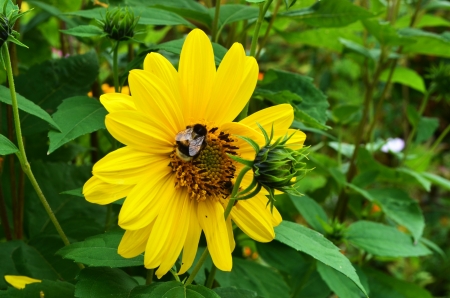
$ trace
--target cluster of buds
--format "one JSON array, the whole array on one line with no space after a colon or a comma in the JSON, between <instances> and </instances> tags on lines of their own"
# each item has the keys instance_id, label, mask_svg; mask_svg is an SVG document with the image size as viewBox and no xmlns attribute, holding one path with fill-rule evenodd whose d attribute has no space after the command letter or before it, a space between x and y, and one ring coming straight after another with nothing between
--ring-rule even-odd
<instances>
[{"instance_id":1,"label":"cluster of buds","mask_svg":"<svg viewBox=\"0 0 450 298\"><path fill-rule=\"evenodd\" d=\"M135 34L135 28L139 21L139 17L135 17L134 13L126 7L126 8L117 7L107 11L104 20L99 22L102 26L104 31L108 37L114 40L119 41L125 41L131 39Z\"/></svg>"},{"instance_id":2,"label":"cluster of buds","mask_svg":"<svg viewBox=\"0 0 450 298\"><path fill-rule=\"evenodd\" d=\"M293 149L287 143L293 135L280 137L276 141L272 142L273 138L273 128L270 137L262 126L258 125L260 128L265 139L265 145L261 147L254 141L246 137L240 137L249 143L256 151L256 156L254 160L250 161L234 156L229 157L242 163L253 170L254 173L251 185L241 192L236 199L240 200L245 199L249 199L257 193L263 188L269 192L269 203L272 209L274 200L275 190L295 195L299 195L299 191L295 188L295 184L310 170L306 168L306 163L303 161L306 156L305 152L308 148Z\"/></svg>"},{"instance_id":3,"label":"cluster of buds","mask_svg":"<svg viewBox=\"0 0 450 298\"><path fill-rule=\"evenodd\" d=\"M26 13L20 13L18 6L13 4L11 0L4 1L4 5L0 14L0 48L7 41L9 41L17 44L25 47L27 46L23 44L17 39L20 34L13 29L14 25L18 18L19 18Z\"/></svg>"}]
</instances>

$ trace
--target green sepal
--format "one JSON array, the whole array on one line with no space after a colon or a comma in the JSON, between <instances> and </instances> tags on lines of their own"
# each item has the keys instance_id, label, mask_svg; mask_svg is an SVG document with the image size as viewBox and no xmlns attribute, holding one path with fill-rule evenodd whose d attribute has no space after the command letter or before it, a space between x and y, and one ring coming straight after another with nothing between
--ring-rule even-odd
<instances>
[{"instance_id":1,"label":"green sepal","mask_svg":"<svg viewBox=\"0 0 450 298\"><path fill-rule=\"evenodd\" d=\"M11 34L9 37L8 35L7 41L13 42L14 43L20 46L27 48L29 48L29 47L22 43L14 37Z\"/></svg>"},{"instance_id":2,"label":"green sepal","mask_svg":"<svg viewBox=\"0 0 450 298\"><path fill-rule=\"evenodd\" d=\"M234 155L228 154L227 154L230 159L231 157L231 159L247 166L251 168L253 167L253 161L247 160Z\"/></svg>"},{"instance_id":3,"label":"green sepal","mask_svg":"<svg viewBox=\"0 0 450 298\"><path fill-rule=\"evenodd\" d=\"M260 149L259 145L253 140L249 138L244 136L240 136L238 135L237 137L242 139L247 142L252 146L256 153L256 155L259 153Z\"/></svg>"}]
</instances>

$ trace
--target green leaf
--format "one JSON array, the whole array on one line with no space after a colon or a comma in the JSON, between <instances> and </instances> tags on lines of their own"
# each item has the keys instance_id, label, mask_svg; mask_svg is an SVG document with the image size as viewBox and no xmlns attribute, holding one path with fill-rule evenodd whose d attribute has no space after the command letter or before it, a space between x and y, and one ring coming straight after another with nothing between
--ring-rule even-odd
<instances>
[{"instance_id":1,"label":"green leaf","mask_svg":"<svg viewBox=\"0 0 450 298\"><path fill-rule=\"evenodd\" d=\"M417 41L413 44L403 46L403 54L421 54L435 56L446 57L450 57L450 40L446 39L444 36L424 31L417 29L405 28L400 30L400 34L407 37L413 38Z\"/></svg>"},{"instance_id":2,"label":"green leaf","mask_svg":"<svg viewBox=\"0 0 450 298\"><path fill-rule=\"evenodd\" d=\"M48 113L39 106L17 93L16 94L19 109L27 113L37 117L43 120L49 124L55 129L60 130L59 126L55 122ZM7 104L12 105L11 97L9 88L0 85L0 101ZM21 122L27 117L21 117Z\"/></svg>"},{"instance_id":3,"label":"green leaf","mask_svg":"<svg viewBox=\"0 0 450 298\"><path fill-rule=\"evenodd\" d=\"M420 17L420 18L414 25L415 28L432 27L439 27L443 26L448 27L450 26L450 22L441 17L435 15L429 14L425 14ZM399 28L404 28L409 26L411 20L412 14L406 14L406 15L400 18L395 22L395 26ZM450 7L450 3L447 2L449 6Z\"/></svg>"},{"instance_id":4,"label":"green leaf","mask_svg":"<svg viewBox=\"0 0 450 298\"><path fill-rule=\"evenodd\" d=\"M75 21L70 18L66 17L59 9L54 6L51 5L43 2L32 0L28 1L27 2L32 6L36 6L40 8L44 11L66 23L68 26L73 27L77 25Z\"/></svg>"},{"instance_id":5,"label":"green leaf","mask_svg":"<svg viewBox=\"0 0 450 298\"><path fill-rule=\"evenodd\" d=\"M450 3L447 1L449 0L431 0L423 7L428 10L439 9L450 9Z\"/></svg>"},{"instance_id":6,"label":"green leaf","mask_svg":"<svg viewBox=\"0 0 450 298\"><path fill-rule=\"evenodd\" d=\"M62 132L49 131L48 136L50 140L48 155L66 143L80 136L105 128L104 122L107 111L98 100L85 96L78 96L66 99L58 106L58 110L53 114L53 118L60 127Z\"/></svg>"},{"instance_id":7,"label":"green leaf","mask_svg":"<svg viewBox=\"0 0 450 298\"><path fill-rule=\"evenodd\" d=\"M30 100L48 112L53 113L62 101L63 99L74 96L87 94L97 77L99 68L98 63L97 56L94 51L83 55L71 56L63 59L47 61L41 64L32 66L26 73L19 75L16 79L17 91ZM41 131L34 120L30 119L26 116L22 118L24 133L30 134Z\"/></svg>"},{"instance_id":8,"label":"green leaf","mask_svg":"<svg viewBox=\"0 0 450 298\"><path fill-rule=\"evenodd\" d=\"M331 267L324 264L318 261L317 265L317 269L320 275L334 293L339 297L351 298L355 298L366 297L363 293L351 280L341 273Z\"/></svg>"},{"instance_id":9,"label":"green leaf","mask_svg":"<svg viewBox=\"0 0 450 298\"><path fill-rule=\"evenodd\" d=\"M137 281L121 270L116 268L84 268L78 276L78 281L75 286L75 297L84 298L100 298L105 297L124 298L133 297L129 295L133 289L138 285Z\"/></svg>"},{"instance_id":10,"label":"green leaf","mask_svg":"<svg viewBox=\"0 0 450 298\"><path fill-rule=\"evenodd\" d=\"M399 83L421 92L423 93L427 92L423 78L415 71L411 69L397 66L395 69L391 79L391 83ZM388 78L390 70L384 70L380 76L380 81L386 82Z\"/></svg>"},{"instance_id":11,"label":"green leaf","mask_svg":"<svg viewBox=\"0 0 450 298\"><path fill-rule=\"evenodd\" d=\"M256 242L257 250L260 257L267 263L271 266L279 270L289 274L293 275L300 265L306 263L303 256L299 252L284 244L276 241L273 241L268 243L264 243Z\"/></svg>"},{"instance_id":12,"label":"green leaf","mask_svg":"<svg viewBox=\"0 0 450 298\"><path fill-rule=\"evenodd\" d=\"M82 263L91 266L100 267L98 266L120 267L139 266L144 264L143 254L133 258L124 258L117 253L117 249L124 232L122 231L111 231L107 233L88 238L84 241L75 243L65 247L58 251L58 254L62 256L66 259L70 259L76 262Z\"/></svg>"},{"instance_id":13,"label":"green leaf","mask_svg":"<svg viewBox=\"0 0 450 298\"><path fill-rule=\"evenodd\" d=\"M253 3L258 3L265 2L265 0L245 0L246 2Z\"/></svg>"},{"instance_id":14,"label":"green leaf","mask_svg":"<svg viewBox=\"0 0 450 298\"><path fill-rule=\"evenodd\" d=\"M428 180L432 183L441 187L447 190L450 190L450 180L444 178L435 174L426 172L423 172L419 174L424 177L424 178Z\"/></svg>"},{"instance_id":15,"label":"green leaf","mask_svg":"<svg viewBox=\"0 0 450 298\"><path fill-rule=\"evenodd\" d=\"M377 189L369 190L368 192L373 199L379 204L385 214L399 224L405 226L412 234L416 243L421 236L425 225L425 224L423 215L418 203L410 197L407 193L399 189L390 188L386 189Z\"/></svg>"},{"instance_id":16,"label":"green leaf","mask_svg":"<svg viewBox=\"0 0 450 298\"><path fill-rule=\"evenodd\" d=\"M291 17L295 19L299 19L309 25L319 27L342 27L357 21L372 17L372 13L358 6L354 5L349 0L323 0L317 2L309 8L285 12L278 14L281 16Z\"/></svg>"},{"instance_id":17,"label":"green leaf","mask_svg":"<svg viewBox=\"0 0 450 298\"><path fill-rule=\"evenodd\" d=\"M230 287L234 286L238 288L257 292L259 296L266 297L278 297L280 298L289 297L289 288L279 274L269 268L253 262L244 260L237 258L233 258L233 270L230 272L225 272L218 270L216 273L216 279L221 287ZM209 263L206 268L210 268Z\"/></svg>"},{"instance_id":18,"label":"green leaf","mask_svg":"<svg viewBox=\"0 0 450 298\"><path fill-rule=\"evenodd\" d=\"M6 137L0 134L0 155L4 155L13 154L19 151L19 149Z\"/></svg>"},{"instance_id":19,"label":"green leaf","mask_svg":"<svg viewBox=\"0 0 450 298\"><path fill-rule=\"evenodd\" d=\"M75 196L79 197L84 198L84 196L82 192L82 188L76 188L78 189L69 190L61 192L60 194L66 194Z\"/></svg>"},{"instance_id":20,"label":"green leaf","mask_svg":"<svg viewBox=\"0 0 450 298\"><path fill-rule=\"evenodd\" d=\"M75 289L73 285L67 282L59 281L43 280L39 283L28 284L25 288L21 290L14 288L10 287L5 291L0 291L0 298L28 298L35 297L58 298L65 298L74 297L74 291ZM42 295L43 292L45 296Z\"/></svg>"},{"instance_id":21,"label":"green leaf","mask_svg":"<svg viewBox=\"0 0 450 298\"><path fill-rule=\"evenodd\" d=\"M366 274L370 283L371 298L432 298L432 295L427 291L418 285L399 280L392 276L387 275L377 270L369 268L364 268L364 271Z\"/></svg>"},{"instance_id":22,"label":"green leaf","mask_svg":"<svg viewBox=\"0 0 450 298\"><path fill-rule=\"evenodd\" d=\"M322 233L326 232L323 228L322 223L328 223L328 218L325 212L321 206L313 199L307 196L297 196L289 195L294 205L309 225L314 229Z\"/></svg>"},{"instance_id":23,"label":"green leaf","mask_svg":"<svg viewBox=\"0 0 450 298\"><path fill-rule=\"evenodd\" d=\"M414 142L417 144L426 141L433 136L434 133L439 126L439 119L434 117L421 117L418 124L417 129L417 134Z\"/></svg>"},{"instance_id":24,"label":"green leaf","mask_svg":"<svg viewBox=\"0 0 450 298\"><path fill-rule=\"evenodd\" d=\"M220 14L218 24L218 28L219 28L218 32L221 32L225 25L233 23L242 20L257 19L259 15L259 10L257 7L253 6L234 4L227 5L222 5L220 8ZM214 18L215 8L210 8L209 10L211 18ZM266 0L257 0L263 2Z\"/></svg>"},{"instance_id":25,"label":"green leaf","mask_svg":"<svg viewBox=\"0 0 450 298\"><path fill-rule=\"evenodd\" d=\"M258 297L256 292L248 290L240 289L238 289L234 287L217 287L219 288L214 288L213 291L217 293L221 298L237 298L235 297L244 298L256 298Z\"/></svg>"},{"instance_id":26,"label":"green leaf","mask_svg":"<svg viewBox=\"0 0 450 298\"><path fill-rule=\"evenodd\" d=\"M362 22L370 34L374 35L379 42L382 46L400 46L415 43L414 39L400 36L393 26L388 22L379 22L379 20L363 20Z\"/></svg>"},{"instance_id":27,"label":"green leaf","mask_svg":"<svg viewBox=\"0 0 450 298\"><path fill-rule=\"evenodd\" d=\"M20 274L16 267L12 258L12 255L14 251L24 244L22 241L16 240L5 242L0 243L0 259L2 260L2 264L0 267L0 276L2 277L5 275L20 275ZM8 284L5 282L4 278L0 278L0 288L6 288Z\"/></svg>"},{"instance_id":28,"label":"green leaf","mask_svg":"<svg viewBox=\"0 0 450 298\"><path fill-rule=\"evenodd\" d=\"M214 291L203 286L197 285L190 285L186 286L182 283L177 281L171 281L167 282L162 282L154 283L149 286L141 286L135 287L127 297L134 298L158 298L162 297L185 298L220 298L220 296Z\"/></svg>"},{"instance_id":29,"label":"green leaf","mask_svg":"<svg viewBox=\"0 0 450 298\"><path fill-rule=\"evenodd\" d=\"M400 173L402 173L416 180L419 185L425 190L428 192L430 191L431 187L431 183L426 179L421 176L419 172L410 169L405 167L400 167L402 168L396 168L396 171Z\"/></svg>"},{"instance_id":30,"label":"green leaf","mask_svg":"<svg viewBox=\"0 0 450 298\"><path fill-rule=\"evenodd\" d=\"M91 37L100 36L104 34L103 30L100 28L96 26L90 25L81 25L65 30L59 30L62 32L69 35L80 37Z\"/></svg>"},{"instance_id":31,"label":"green leaf","mask_svg":"<svg viewBox=\"0 0 450 298\"><path fill-rule=\"evenodd\" d=\"M394 257L399 257L420 256L432 253L421 243L414 244L410 236L401 232L395 228L378 223L366 221L359 221L349 226L346 235L346 239L355 246L377 256Z\"/></svg>"},{"instance_id":32,"label":"green leaf","mask_svg":"<svg viewBox=\"0 0 450 298\"><path fill-rule=\"evenodd\" d=\"M377 57L371 51L360 44L343 38L339 38L339 42L345 47L345 50L351 52L356 53L363 56L364 57L375 61Z\"/></svg>"},{"instance_id":33,"label":"green leaf","mask_svg":"<svg viewBox=\"0 0 450 298\"><path fill-rule=\"evenodd\" d=\"M362 109L363 108L359 105L349 104L343 104L334 107L332 112L333 120L338 123L347 124L354 122L359 122L361 117Z\"/></svg>"},{"instance_id":34,"label":"green leaf","mask_svg":"<svg viewBox=\"0 0 450 298\"><path fill-rule=\"evenodd\" d=\"M323 237L323 235L298 224L290 222L283 221L279 226L275 227L275 239L299 251L301 251L309 255L323 263L335 269L349 278L366 294L365 288L361 285L359 278L350 262L332 242Z\"/></svg>"},{"instance_id":35,"label":"green leaf","mask_svg":"<svg viewBox=\"0 0 450 298\"><path fill-rule=\"evenodd\" d=\"M312 78L293 73L277 70L270 70L265 74L264 79L256 89L254 95L258 95L268 99L277 104L287 102L293 104L295 120L302 122L307 126L315 128L324 129L329 128L325 124L327 118L326 111L329 105L325 95L313 85ZM287 96L280 101L280 94Z\"/></svg>"}]
</instances>

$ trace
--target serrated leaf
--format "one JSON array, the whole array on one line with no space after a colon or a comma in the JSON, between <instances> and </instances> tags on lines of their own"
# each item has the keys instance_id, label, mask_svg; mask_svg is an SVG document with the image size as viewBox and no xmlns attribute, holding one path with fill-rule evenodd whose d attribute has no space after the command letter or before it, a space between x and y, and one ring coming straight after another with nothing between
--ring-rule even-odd
<instances>
[{"instance_id":1,"label":"serrated leaf","mask_svg":"<svg viewBox=\"0 0 450 298\"><path fill-rule=\"evenodd\" d=\"M78 96L70 98L64 100L53 115L54 121L59 125L61 132L50 131L48 134L50 141L48 155L66 143L80 136L105 128L104 122L107 111L98 100L85 96Z\"/></svg>"},{"instance_id":2,"label":"serrated leaf","mask_svg":"<svg viewBox=\"0 0 450 298\"><path fill-rule=\"evenodd\" d=\"M282 16L290 17L301 20L307 24L312 26L323 27L342 27L357 21L372 17L372 13L360 7L353 4L347 0L323 0L321 1L317 1L315 4L308 8L280 13L279 15Z\"/></svg>"},{"instance_id":3,"label":"serrated leaf","mask_svg":"<svg viewBox=\"0 0 450 298\"><path fill-rule=\"evenodd\" d=\"M290 198L294 205L309 225L314 229L322 233L325 232L323 228L322 223L328 223L328 218L325 212L321 206L313 199L305 195L303 196L299 196L289 195Z\"/></svg>"},{"instance_id":4,"label":"serrated leaf","mask_svg":"<svg viewBox=\"0 0 450 298\"><path fill-rule=\"evenodd\" d=\"M338 247L328 240L321 234L298 224L291 222L283 221L279 226L275 227L275 239L295 249L303 252L309 255L327 265L335 269L350 279L366 294L365 288L363 287L355 270L348 259L341 253Z\"/></svg>"},{"instance_id":5,"label":"serrated leaf","mask_svg":"<svg viewBox=\"0 0 450 298\"><path fill-rule=\"evenodd\" d=\"M363 293L351 280L341 273L331 267L324 264L318 261L317 266L317 270L322 278L327 284L334 293L339 297L351 298L355 298L366 297Z\"/></svg>"},{"instance_id":6,"label":"serrated leaf","mask_svg":"<svg viewBox=\"0 0 450 298\"><path fill-rule=\"evenodd\" d=\"M396 67L392 76L391 81L393 83L399 83L412 88L425 94L426 90L424 81L422 77L418 73L411 69L403 67ZM380 81L386 82L388 78L390 70L384 70L380 76Z\"/></svg>"},{"instance_id":7,"label":"serrated leaf","mask_svg":"<svg viewBox=\"0 0 450 298\"><path fill-rule=\"evenodd\" d=\"M6 137L0 134L0 155L4 155L13 154L19 151L19 149Z\"/></svg>"},{"instance_id":8,"label":"serrated leaf","mask_svg":"<svg viewBox=\"0 0 450 298\"><path fill-rule=\"evenodd\" d=\"M19 109L27 113L37 117L43 120L49 124L55 129L60 130L59 126L56 123L47 112L37 105L36 104L17 93L16 94ZM9 88L0 85L0 101L7 104L12 105ZM21 121L25 121L26 117L21 117Z\"/></svg>"},{"instance_id":9,"label":"serrated leaf","mask_svg":"<svg viewBox=\"0 0 450 298\"><path fill-rule=\"evenodd\" d=\"M57 254L61 255L66 259L70 259L76 262L82 263L91 266L100 267L98 266L121 267L138 266L143 265L143 254L133 258L124 258L117 253L117 249L124 232L122 231L111 231L106 233L88 238L85 241L74 243L59 250Z\"/></svg>"},{"instance_id":10,"label":"serrated leaf","mask_svg":"<svg viewBox=\"0 0 450 298\"><path fill-rule=\"evenodd\" d=\"M40 283L36 283L28 284L25 288L20 290L15 288L10 287L4 291L0 291L0 298L17 298L40 297L44 297L42 294L49 298L65 298L74 297L74 291L75 289L73 285L67 282L61 281L42 280Z\"/></svg>"},{"instance_id":11,"label":"serrated leaf","mask_svg":"<svg viewBox=\"0 0 450 298\"><path fill-rule=\"evenodd\" d=\"M294 106L294 114L295 120L299 121L308 126L315 128L324 129L328 128L325 124L327 118L326 111L329 105L326 96L318 89L313 85L312 78L293 73L277 70L270 70L265 74L264 79L256 89L254 95L259 95L272 101L276 104L280 103L278 97L280 93L290 96L286 100ZM286 91L290 92L288 95Z\"/></svg>"},{"instance_id":12,"label":"serrated leaf","mask_svg":"<svg viewBox=\"0 0 450 298\"><path fill-rule=\"evenodd\" d=\"M30 100L49 113L53 113L62 101L63 99L79 95L86 95L93 83L97 78L99 66L98 65L97 55L93 51L86 54L71 56L66 58L47 61L41 64L32 66L27 72L18 76L16 80L17 91ZM36 121L25 116L23 119L23 128L24 134L29 134L38 132L43 130L36 126Z\"/></svg>"},{"instance_id":13,"label":"serrated leaf","mask_svg":"<svg viewBox=\"0 0 450 298\"><path fill-rule=\"evenodd\" d=\"M389 257L399 257L420 256L427 255L431 253L424 245L420 243L414 244L410 236L401 232L395 228L378 223L366 221L359 221L350 225L346 233L346 238L351 244L368 252L374 255Z\"/></svg>"},{"instance_id":14,"label":"serrated leaf","mask_svg":"<svg viewBox=\"0 0 450 298\"><path fill-rule=\"evenodd\" d=\"M90 25L81 25L65 30L59 30L62 32L69 35L81 37L94 37L103 35L104 33L102 29L96 26Z\"/></svg>"},{"instance_id":15,"label":"serrated leaf","mask_svg":"<svg viewBox=\"0 0 450 298\"><path fill-rule=\"evenodd\" d=\"M413 38L403 37L399 35L395 28L391 26L390 22L384 22L380 23L379 20L363 20L362 22L370 34L372 34L379 42L383 46L401 46L414 43L415 42Z\"/></svg>"}]
</instances>

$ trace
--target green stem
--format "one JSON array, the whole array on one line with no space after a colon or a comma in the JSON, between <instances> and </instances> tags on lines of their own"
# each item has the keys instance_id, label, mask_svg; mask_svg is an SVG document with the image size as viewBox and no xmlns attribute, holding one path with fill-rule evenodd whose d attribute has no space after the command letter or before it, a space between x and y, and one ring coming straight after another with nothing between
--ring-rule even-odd
<instances>
[{"instance_id":1,"label":"green stem","mask_svg":"<svg viewBox=\"0 0 450 298\"><path fill-rule=\"evenodd\" d=\"M199 260L195 266L192 272L187 280L186 279L185 286L189 285L193 282L195 277L200 269L202 268L203 264L207 257L209 253L208 252L208 248L206 247Z\"/></svg>"},{"instance_id":2,"label":"green stem","mask_svg":"<svg viewBox=\"0 0 450 298\"><path fill-rule=\"evenodd\" d=\"M450 132L450 123L436 140L431 147L430 152L433 153L437 147L442 141L445 136Z\"/></svg>"},{"instance_id":3,"label":"green stem","mask_svg":"<svg viewBox=\"0 0 450 298\"><path fill-rule=\"evenodd\" d=\"M9 53L7 43L5 43L2 48L4 60L6 65L6 69L8 80L11 97L15 128L19 150L17 156L20 162L22 168L24 172L29 179L41 202L50 219L54 225L58 233L65 245L69 245L70 244L68 239L61 227L59 223L34 176L29 163L27 159L23 141L20 120L19 115L18 104L16 94ZM82 266L84 268L83 264L79 264Z\"/></svg>"},{"instance_id":4,"label":"green stem","mask_svg":"<svg viewBox=\"0 0 450 298\"><path fill-rule=\"evenodd\" d=\"M119 80L118 76L118 52L120 41L117 41L113 52L113 75L115 91L116 93L120 92Z\"/></svg>"},{"instance_id":5,"label":"green stem","mask_svg":"<svg viewBox=\"0 0 450 298\"><path fill-rule=\"evenodd\" d=\"M235 198L238 191L243 178L247 172L251 169L250 167L246 166L247 167L243 168L236 179L231 195L230 194L230 199L224 212L224 217L226 221L236 200ZM189 277L185 283L186 286L192 283L196 275L202 266L208 255L208 249L206 246L205 250L193 270Z\"/></svg>"},{"instance_id":6,"label":"green stem","mask_svg":"<svg viewBox=\"0 0 450 298\"><path fill-rule=\"evenodd\" d=\"M213 263L212 266L205 285L208 288L212 288L214 281L215 276L217 269L217 268Z\"/></svg>"},{"instance_id":7,"label":"green stem","mask_svg":"<svg viewBox=\"0 0 450 298\"><path fill-rule=\"evenodd\" d=\"M222 1L218 0L216 2L215 10L215 14L212 26L211 35L211 40L215 42L217 42L218 36L217 31L218 27L218 23L220 15L220 10L221 2Z\"/></svg>"},{"instance_id":8,"label":"green stem","mask_svg":"<svg viewBox=\"0 0 450 298\"><path fill-rule=\"evenodd\" d=\"M154 269L148 269L147 272L146 281L146 285L148 285L152 284L154 273Z\"/></svg>"},{"instance_id":9,"label":"green stem","mask_svg":"<svg viewBox=\"0 0 450 298\"><path fill-rule=\"evenodd\" d=\"M250 57L251 56L255 57L256 49L258 41L260 29L261 27L262 21L265 15L273 0L267 0L264 4L263 2L259 4L259 13L258 20L257 18L255 29L252 38L250 53ZM249 100L243 109L238 116L236 120L237 121L244 119L248 114L248 112L250 100Z\"/></svg>"},{"instance_id":10,"label":"green stem","mask_svg":"<svg viewBox=\"0 0 450 298\"><path fill-rule=\"evenodd\" d=\"M264 36L261 42L256 55L255 58L258 59L259 59L261 52L261 51L264 47L266 43L272 27L278 12L279 8L281 4L281 0L277 0L276 5L273 12L270 20L268 25Z\"/></svg>"}]
</instances>

